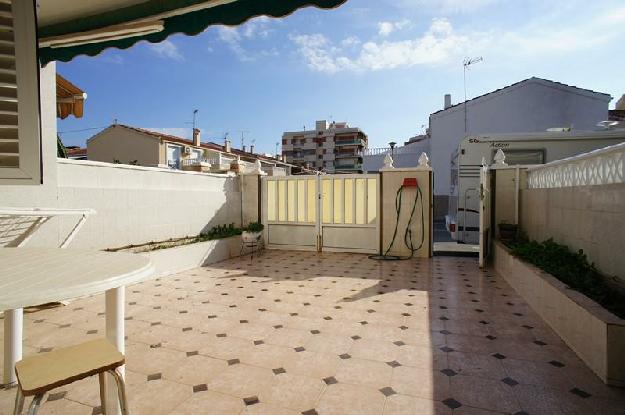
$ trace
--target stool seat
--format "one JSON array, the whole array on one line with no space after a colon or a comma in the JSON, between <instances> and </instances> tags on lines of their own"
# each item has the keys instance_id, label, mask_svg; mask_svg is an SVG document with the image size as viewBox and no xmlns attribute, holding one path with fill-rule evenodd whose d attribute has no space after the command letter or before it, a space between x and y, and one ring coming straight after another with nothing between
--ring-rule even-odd
<instances>
[{"instance_id":1,"label":"stool seat","mask_svg":"<svg viewBox=\"0 0 625 415\"><path fill-rule=\"evenodd\" d=\"M124 355L117 350L112 344L105 339L99 339L72 346L62 348L43 354L28 357L16 363L15 369L19 384L24 396L39 395L53 389L93 375L113 370L125 363Z\"/></svg>"}]
</instances>

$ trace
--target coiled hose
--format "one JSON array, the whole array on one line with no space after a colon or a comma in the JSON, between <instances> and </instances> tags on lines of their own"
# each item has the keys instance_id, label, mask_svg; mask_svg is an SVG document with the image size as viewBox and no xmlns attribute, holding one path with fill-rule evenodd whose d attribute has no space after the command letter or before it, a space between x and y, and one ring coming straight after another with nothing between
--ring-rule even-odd
<instances>
[{"instance_id":1,"label":"coiled hose","mask_svg":"<svg viewBox=\"0 0 625 415\"><path fill-rule=\"evenodd\" d=\"M408 222L404 234L404 243L410 251L410 255L408 256L388 255L395 242L397 236L403 191L406 186L402 185L398 190L396 194L395 204L396 218L396 222L392 239L388 247L384 253L380 255L373 255L369 256L370 259L379 260L406 260L410 259L414 256L414 252L418 250L423 246L425 238L424 217L424 211L423 196L419 186L416 187L415 198ZM412 239L412 231L411 227L416 208L419 201L421 206L421 239L419 244L415 249Z\"/></svg>"}]
</instances>

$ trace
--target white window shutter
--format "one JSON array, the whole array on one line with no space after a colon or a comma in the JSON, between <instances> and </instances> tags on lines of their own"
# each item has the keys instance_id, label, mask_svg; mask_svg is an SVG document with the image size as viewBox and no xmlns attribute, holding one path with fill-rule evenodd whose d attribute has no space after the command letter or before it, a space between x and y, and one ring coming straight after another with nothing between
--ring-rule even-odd
<instances>
[{"instance_id":1,"label":"white window shutter","mask_svg":"<svg viewBox=\"0 0 625 415\"><path fill-rule=\"evenodd\" d=\"M0 184L41 184L41 142L39 80L39 66L37 57L36 14L34 0L0 0Z\"/></svg>"}]
</instances>

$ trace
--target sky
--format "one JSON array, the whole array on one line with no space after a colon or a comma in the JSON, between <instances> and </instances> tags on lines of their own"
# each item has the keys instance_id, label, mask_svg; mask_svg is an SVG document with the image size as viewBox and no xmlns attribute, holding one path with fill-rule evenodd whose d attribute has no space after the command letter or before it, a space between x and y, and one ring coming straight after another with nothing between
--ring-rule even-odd
<instances>
[{"instance_id":1,"label":"sky","mask_svg":"<svg viewBox=\"0 0 625 415\"><path fill-rule=\"evenodd\" d=\"M466 73L466 88L468 99L533 76L612 94L610 109L625 90L623 40L625 36L625 3L621 0L349 0L336 10L302 9L283 19L257 17L238 27L213 26L196 36L175 35L156 45L142 41L127 50L108 49L96 57L80 56L68 63L57 63L57 71L88 93L84 118L58 120L58 129L65 145L85 145L85 140L115 121L189 138L194 109L198 109L197 126L202 130L202 141L222 142L227 132L236 147L240 147L242 134L248 147L254 140L257 151L274 153L283 132L314 128L315 120L345 121L369 135L369 147L385 147L389 141L402 142L426 129L429 115L442 107L444 94L451 94L453 103L464 101L463 59L481 56L483 61L469 67Z\"/></svg>"}]
</instances>

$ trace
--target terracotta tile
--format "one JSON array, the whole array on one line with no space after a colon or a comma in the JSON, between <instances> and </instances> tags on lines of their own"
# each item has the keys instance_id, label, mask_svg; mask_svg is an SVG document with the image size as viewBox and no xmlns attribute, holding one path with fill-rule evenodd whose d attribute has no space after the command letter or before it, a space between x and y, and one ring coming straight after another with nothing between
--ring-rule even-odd
<instances>
[{"instance_id":1,"label":"terracotta tile","mask_svg":"<svg viewBox=\"0 0 625 415\"><path fill-rule=\"evenodd\" d=\"M441 400L449 397L449 378L438 371L414 367L400 366L393 369L393 376L391 385L398 393L420 398L434 400Z\"/></svg>"},{"instance_id":2,"label":"terracotta tile","mask_svg":"<svg viewBox=\"0 0 625 415\"><path fill-rule=\"evenodd\" d=\"M206 412L208 409L215 414L231 415L239 415L245 406L240 398L230 396L209 390L209 391L194 394L171 412L171 415L194 415Z\"/></svg>"},{"instance_id":3,"label":"terracotta tile","mask_svg":"<svg viewBox=\"0 0 625 415\"><path fill-rule=\"evenodd\" d=\"M342 360L337 369L335 377L341 383L347 383L360 385L370 387L374 389L378 389L392 385L391 381L393 370L388 364L380 362L353 358L352 359Z\"/></svg>"},{"instance_id":4,"label":"terracotta tile","mask_svg":"<svg viewBox=\"0 0 625 415\"><path fill-rule=\"evenodd\" d=\"M315 406L325 386L321 380L292 374L287 372L278 376L274 376L267 388L262 391L259 396L260 401L277 406L299 411L304 411Z\"/></svg>"},{"instance_id":5,"label":"terracotta tile","mask_svg":"<svg viewBox=\"0 0 625 415\"><path fill-rule=\"evenodd\" d=\"M440 402L427 399L423 399L405 395L396 394L387 398L383 414L386 415L413 415L417 414L422 415L452 415L452 410L447 407Z\"/></svg>"},{"instance_id":6,"label":"terracotta tile","mask_svg":"<svg viewBox=\"0 0 625 415\"><path fill-rule=\"evenodd\" d=\"M511 413L518 412L521 408L515 395L513 389L500 381L470 376L458 375L450 378L450 384L449 395L464 405L484 409L502 412Z\"/></svg>"},{"instance_id":7,"label":"terracotta tile","mask_svg":"<svg viewBox=\"0 0 625 415\"><path fill-rule=\"evenodd\" d=\"M377 415L382 413L384 407L385 399L384 395L376 390L354 385L344 384L339 383L327 387L320 400L316 408L320 415L373 415Z\"/></svg>"}]
</instances>

